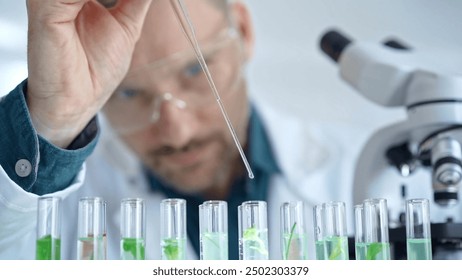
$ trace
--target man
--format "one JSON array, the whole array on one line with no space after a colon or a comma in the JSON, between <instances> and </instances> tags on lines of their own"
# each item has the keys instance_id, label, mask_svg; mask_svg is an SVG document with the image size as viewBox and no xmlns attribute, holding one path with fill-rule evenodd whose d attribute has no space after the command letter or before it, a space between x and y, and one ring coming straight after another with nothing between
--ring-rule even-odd
<instances>
[{"instance_id":1,"label":"man","mask_svg":"<svg viewBox=\"0 0 462 280\"><path fill-rule=\"evenodd\" d=\"M147 205L146 258L159 260L159 203L166 197L186 198L187 202L188 258L199 258L198 207L205 200L227 200L229 215L229 250L231 259L238 259L237 206L248 200L265 200L268 204L270 259L281 258L279 243L279 207L284 201L303 200L310 211L314 205L330 200L342 200L351 206L351 189L352 159L356 154L355 149L342 149L342 141L318 130L306 130L293 120L277 114L262 104L255 104L249 100L243 73L244 66L252 54L254 36L249 12L243 3L220 0L185 1L205 58L232 124L249 160L255 179L249 178L220 110L189 44L183 34L168 0L120 0L108 10L95 1L29 0L28 79L1 101L0 126L2 135L11 135L0 140L0 222L0 258L34 258L36 198L48 194L63 197L62 249L64 258L76 259L77 253L77 200L85 196L99 196L107 201L107 221L108 255L110 259L119 259L120 222L120 200L129 197L142 197ZM309 258L315 258L311 221L307 226L309 241ZM102 108L103 114L99 115L100 126L95 116ZM327 142L336 152L331 154L327 148Z\"/></svg>"}]
</instances>

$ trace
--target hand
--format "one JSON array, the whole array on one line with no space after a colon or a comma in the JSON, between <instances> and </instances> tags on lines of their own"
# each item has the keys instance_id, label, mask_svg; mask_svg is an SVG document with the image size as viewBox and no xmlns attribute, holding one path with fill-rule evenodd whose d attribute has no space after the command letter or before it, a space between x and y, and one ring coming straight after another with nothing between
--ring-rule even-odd
<instances>
[{"instance_id":1,"label":"hand","mask_svg":"<svg viewBox=\"0 0 462 280\"><path fill-rule=\"evenodd\" d=\"M120 0L112 9L107 9L95 0L27 0L29 26L28 41L28 64L29 70L27 97L27 102L33 123L38 133L56 145L62 147L67 147L101 108L121 81L128 70L135 44L139 38L146 13L152 0Z\"/></svg>"}]
</instances>

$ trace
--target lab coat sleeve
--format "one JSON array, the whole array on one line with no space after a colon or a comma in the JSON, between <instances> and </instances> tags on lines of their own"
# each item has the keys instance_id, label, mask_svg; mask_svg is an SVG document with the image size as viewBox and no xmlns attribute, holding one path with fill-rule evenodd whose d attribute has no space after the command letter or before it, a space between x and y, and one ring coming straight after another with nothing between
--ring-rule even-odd
<instances>
[{"instance_id":1,"label":"lab coat sleeve","mask_svg":"<svg viewBox=\"0 0 462 280\"><path fill-rule=\"evenodd\" d=\"M73 180L86 158L93 152L99 137L99 131L96 117L92 119L86 127L67 149L63 149L52 144L38 134L32 123L26 101L27 89L27 79L0 101L0 164L10 179L27 191L33 193L41 195L58 191L68 187Z\"/></svg>"},{"instance_id":2,"label":"lab coat sleeve","mask_svg":"<svg viewBox=\"0 0 462 280\"><path fill-rule=\"evenodd\" d=\"M0 259L35 259L35 253L36 229L37 207L37 200L39 196L24 190L8 177L4 170L0 165ZM85 168L85 163L70 186L64 190L49 194L63 199L78 189L82 184L84 180Z\"/></svg>"}]
</instances>

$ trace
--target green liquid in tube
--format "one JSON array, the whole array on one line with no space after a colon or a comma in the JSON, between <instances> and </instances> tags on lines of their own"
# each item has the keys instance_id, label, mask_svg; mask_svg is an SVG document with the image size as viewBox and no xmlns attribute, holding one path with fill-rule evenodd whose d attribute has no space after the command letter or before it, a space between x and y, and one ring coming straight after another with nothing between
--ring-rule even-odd
<instances>
[{"instance_id":1,"label":"green liquid in tube","mask_svg":"<svg viewBox=\"0 0 462 280\"><path fill-rule=\"evenodd\" d=\"M60 246L61 240L56 238L52 238L51 235L47 235L37 240L36 245L36 259L39 260L60 260L61 258Z\"/></svg>"},{"instance_id":2,"label":"green liquid in tube","mask_svg":"<svg viewBox=\"0 0 462 280\"><path fill-rule=\"evenodd\" d=\"M432 260L432 256L431 239L426 239L422 238L420 239L408 239L407 242L407 259L410 260Z\"/></svg>"},{"instance_id":3,"label":"green liquid in tube","mask_svg":"<svg viewBox=\"0 0 462 280\"><path fill-rule=\"evenodd\" d=\"M121 258L124 260L144 260L145 258L145 243L144 239L140 238L124 238L122 239L121 240Z\"/></svg>"},{"instance_id":4,"label":"green liquid in tube","mask_svg":"<svg viewBox=\"0 0 462 280\"><path fill-rule=\"evenodd\" d=\"M163 239L161 244L162 250L162 259L165 260L185 260L186 258L186 239L184 238L165 238L167 239Z\"/></svg>"}]
</instances>

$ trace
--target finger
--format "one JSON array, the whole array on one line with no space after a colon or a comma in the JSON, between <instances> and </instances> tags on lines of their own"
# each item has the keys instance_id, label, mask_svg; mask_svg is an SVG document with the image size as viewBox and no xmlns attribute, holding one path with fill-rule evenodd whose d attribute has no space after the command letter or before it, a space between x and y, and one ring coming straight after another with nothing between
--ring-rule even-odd
<instances>
[{"instance_id":1,"label":"finger","mask_svg":"<svg viewBox=\"0 0 462 280\"><path fill-rule=\"evenodd\" d=\"M88 2L93 0L27 0L26 6L28 11L29 21L38 20L48 23L64 23L72 21L76 18L83 6Z\"/></svg>"},{"instance_id":2,"label":"finger","mask_svg":"<svg viewBox=\"0 0 462 280\"><path fill-rule=\"evenodd\" d=\"M79 11L83 5L87 2L92 0L26 0L26 6L29 12L29 16L39 15L41 14L58 15L61 13L67 14L71 11Z\"/></svg>"},{"instance_id":3,"label":"finger","mask_svg":"<svg viewBox=\"0 0 462 280\"><path fill-rule=\"evenodd\" d=\"M139 36L146 15L149 8L151 4L152 0L118 0L116 7L110 11L114 17L126 31L128 35L136 41Z\"/></svg>"}]
</instances>

